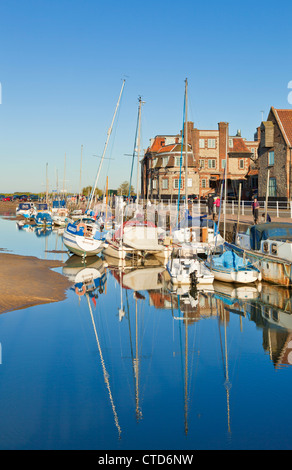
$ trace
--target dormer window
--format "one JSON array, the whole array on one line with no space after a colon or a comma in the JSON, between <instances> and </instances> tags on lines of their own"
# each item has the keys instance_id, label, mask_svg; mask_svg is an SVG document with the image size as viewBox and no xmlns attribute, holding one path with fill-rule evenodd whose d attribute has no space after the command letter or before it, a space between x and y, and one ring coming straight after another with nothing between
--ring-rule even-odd
<instances>
[{"instance_id":1,"label":"dormer window","mask_svg":"<svg viewBox=\"0 0 292 470\"><path fill-rule=\"evenodd\" d=\"M162 166L164 167L168 164L169 158L170 157L166 156L162 158Z\"/></svg>"}]
</instances>

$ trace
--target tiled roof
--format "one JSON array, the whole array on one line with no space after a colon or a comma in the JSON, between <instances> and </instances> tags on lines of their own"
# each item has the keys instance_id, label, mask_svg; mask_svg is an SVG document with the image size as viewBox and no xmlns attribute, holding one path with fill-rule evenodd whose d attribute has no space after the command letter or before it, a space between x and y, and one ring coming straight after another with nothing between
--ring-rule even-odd
<instances>
[{"instance_id":1,"label":"tiled roof","mask_svg":"<svg viewBox=\"0 0 292 470\"><path fill-rule=\"evenodd\" d=\"M274 111L276 116L282 125L282 130L288 142L287 142L290 147L292 147L292 109L278 109L272 108Z\"/></svg>"},{"instance_id":2,"label":"tiled roof","mask_svg":"<svg viewBox=\"0 0 292 470\"><path fill-rule=\"evenodd\" d=\"M164 143L165 142L165 138L161 136L155 136L153 144L149 147L148 147L147 151L152 152L157 152L161 147Z\"/></svg>"},{"instance_id":3,"label":"tiled roof","mask_svg":"<svg viewBox=\"0 0 292 470\"><path fill-rule=\"evenodd\" d=\"M249 169L248 176L250 176L258 175L258 169L251 169L250 171Z\"/></svg>"},{"instance_id":4,"label":"tiled roof","mask_svg":"<svg viewBox=\"0 0 292 470\"><path fill-rule=\"evenodd\" d=\"M157 152L157 153L161 153L170 152L173 150L176 145L177 144L172 144L164 146L163 146L158 149Z\"/></svg>"},{"instance_id":5,"label":"tiled roof","mask_svg":"<svg viewBox=\"0 0 292 470\"><path fill-rule=\"evenodd\" d=\"M242 138L236 138L233 138L233 147L229 148L229 152L230 154L239 153L241 154L246 153L251 154L250 150L249 149Z\"/></svg>"}]
</instances>

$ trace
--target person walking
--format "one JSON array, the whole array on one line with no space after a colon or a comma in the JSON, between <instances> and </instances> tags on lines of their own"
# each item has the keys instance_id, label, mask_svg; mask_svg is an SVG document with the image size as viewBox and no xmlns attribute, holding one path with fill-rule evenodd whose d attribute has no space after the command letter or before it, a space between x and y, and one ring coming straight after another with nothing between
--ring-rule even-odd
<instances>
[{"instance_id":1,"label":"person walking","mask_svg":"<svg viewBox=\"0 0 292 470\"><path fill-rule=\"evenodd\" d=\"M213 195L209 194L207 204L208 202L208 215L212 215L213 211L213 207L214 201Z\"/></svg>"},{"instance_id":2,"label":"person walking","mask_svg":"<svg viewBox=\"0 0 292 470\"><path fill-rule=\"evenodd\" d=\"M254 200L252 204L252 208L254 220L254 224L257 224L258 220L258 215L260 206L258 201L257 198L254 198Z\"/></svg>"}]
</instances>

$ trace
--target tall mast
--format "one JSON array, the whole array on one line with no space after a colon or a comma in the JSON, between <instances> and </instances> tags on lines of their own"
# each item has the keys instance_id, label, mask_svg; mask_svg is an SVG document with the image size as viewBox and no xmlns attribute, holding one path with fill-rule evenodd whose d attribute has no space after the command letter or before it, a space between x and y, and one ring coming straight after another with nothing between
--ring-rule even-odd
<instances>
[{"instance_id":1,"label":"tall mast","mask_svg":"<svg viewBox=\"0 0 292 470\"><path fill-rule=\"evenodd\" d=\"M104 149L102 156L97 173L94 185L92 189L90 197L88 203L87 209L90 209L92 201L95 191L99 177L103 162L108 144L114 122L121 98L125 83L125 79L124 78L122 85L120 93L118 100L110 127L107 134L107 137Z\"/></svg>"},{"instance_id":2,"label":"tall mast","mask_svg":"<svg viewBox=\"0 0 292 470\"><path fill-rule=\"evenodd\" d=\"M48 163L46 163L46 203L48 203Z\"/></svg>"},{"instance_id":3,"label":"tall mast","mask_svg":"<svg viewBox=\"0 0 292 470\"><path fill-rule=\"evenodd\" d=\"M65 152L64 163L64 168L63 183L63 196L65 199L65 180L66 164L66 154Z\"/></svg>"},{"instance_id":4,"label":"tall mast","mask_svg":"<svg viewBox=\"0 0 292 470\"><path fill-rule=\"evenodd\" d=\"M140 176L139 168L139 164L140 146L140 137L141 119L141 108L143 103L141 99L141 97L139 97L139 108L138 117L139 121L138 122L138 131L137 150L137 195L136 202L138 206L139 192L139 174Z\"/></svg>"},{"instance_id":5,"label":"tall mast","mask_svg":"<svg viewBox=\"0 0 292 470\"><path fill-rule=\"evenodd\" d=\"M81 195L81 182L82 166L82 157L83 149L83 145L81 145L81 152L80 167L80 173L79 188L79 199Z\"/></svg>"},{"instance_id":6,"label":"tall mast","mask_svg":"<svg viewBox=\"0 0 292 470\"><path fill-rule=\"evenodd\" d=\"M186 208L187 210L188 192L188 134L187 115L187 85L188 83L186 78L185 83L185 200Z\"/></svg>"},{"instance_id":7,"label":"tall mast","mask_svg":"<svg viewBox=\"0 0 292 470\"><path fill-rule=\"evenodd\" d=\"M226 227L226 218L227 200L227 190L228 172L227 164L228 156L227 148L228 144L228 127L226 124L226 148L225 167L225 180L224 185L225 183L224 190L224 232L223 237L225 241ZM219 222L218 224L218 229L219 227Z\"/></svg>"}]
</instances>

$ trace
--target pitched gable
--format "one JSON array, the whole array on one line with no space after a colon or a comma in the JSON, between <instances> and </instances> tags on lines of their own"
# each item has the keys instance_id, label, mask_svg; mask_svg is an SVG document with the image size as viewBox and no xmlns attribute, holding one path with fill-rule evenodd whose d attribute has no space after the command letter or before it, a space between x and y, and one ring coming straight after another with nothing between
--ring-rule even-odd
<instances>
[{"instance_id":1,"label":"pitched gable","mask_svg":"<svg viewBox=\"0 0 292 470\"><path fill-rule=\"evenodd\" d=\"M278 109L272 108L273 111L278 122L284 137L288 146L292 148L292 109Z\"/></svg>"}]
</instances>

